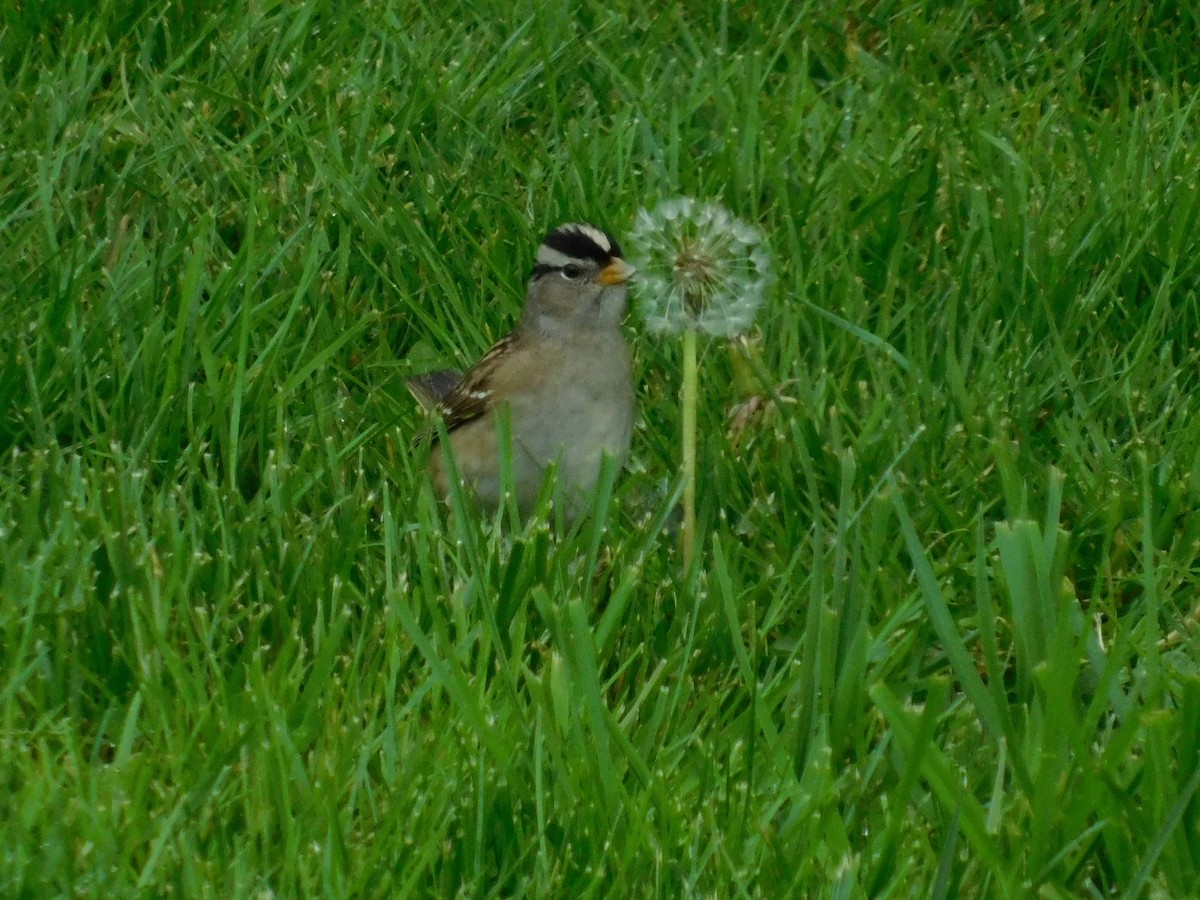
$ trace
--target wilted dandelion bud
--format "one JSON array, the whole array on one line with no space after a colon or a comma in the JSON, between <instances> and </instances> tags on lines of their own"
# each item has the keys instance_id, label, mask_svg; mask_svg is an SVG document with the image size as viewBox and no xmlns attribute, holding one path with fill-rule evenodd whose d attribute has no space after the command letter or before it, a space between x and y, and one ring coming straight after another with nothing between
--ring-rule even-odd
<instances>
[{"instance_id":1,"label":"wilted dandelion bud","mask_svg":"<svg viewBox=\"0 0 1200 900\"><path fill-rule=\"evenodd\" d=\"M652 211L640 210L630 237L638 255L635 261L639 274L639 306L651 331L680 331L691 328L717 336L732 337L749 329L771 283L770 258L761 230L733 216L721 206L684 197L662 202Z\"/></svg>"}]
</instances>

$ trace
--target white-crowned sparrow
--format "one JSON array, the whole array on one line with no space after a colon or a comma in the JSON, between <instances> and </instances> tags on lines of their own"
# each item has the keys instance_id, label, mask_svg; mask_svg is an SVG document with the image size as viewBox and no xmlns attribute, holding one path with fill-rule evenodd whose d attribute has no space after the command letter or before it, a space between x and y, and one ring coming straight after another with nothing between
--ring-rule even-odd
<instances>
[{"instance_id":1,"label":"white-crowned sparrow","mask_svg":"<svg viewBox=\"0 0 1200 900\"><path fill-rule=\"evenodd\" d=\"M627 305L627 283L634 273L613 236L591 225L571 223L549 232L538 250L519 324L464 374L443 370L410 378L407 383L417 399L441 415L460 477L482 505L493 509L501 502L501 465L497 412L507 407L511 437L512 480L518 507L525 514L534 506L548 466L555 462L569 515L577 514L597 480L603 453L623 464L629 450L635 405L630 354L619 326ZM429 466L436 489L445 498L451 491L442 449L434 445Z\"/></svg>"}]
</instances>

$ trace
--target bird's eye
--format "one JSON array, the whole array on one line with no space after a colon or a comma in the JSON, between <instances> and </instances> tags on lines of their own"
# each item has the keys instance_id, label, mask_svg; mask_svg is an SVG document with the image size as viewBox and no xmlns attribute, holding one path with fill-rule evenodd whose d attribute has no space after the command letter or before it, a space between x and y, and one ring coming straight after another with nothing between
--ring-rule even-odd
<instances>
[{"instance_id":1,"label":"bird's eye","mask_svg":"<svg viewBox=\"0 0 1200 900\"><path fill-rule=\"evenodd\" d=\"M564 278L568 280L574 280L580 277L584 273L584 268L580 265L573 263L568 263L561 268L561 273Z\"/></svg>"}]
</instances>

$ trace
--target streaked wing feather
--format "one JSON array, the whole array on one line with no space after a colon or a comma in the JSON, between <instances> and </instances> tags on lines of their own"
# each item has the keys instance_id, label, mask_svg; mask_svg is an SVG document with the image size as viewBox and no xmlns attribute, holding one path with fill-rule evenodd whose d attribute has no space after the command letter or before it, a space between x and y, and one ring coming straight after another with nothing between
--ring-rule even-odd
<instances>
[{"instance_id":1,"label":"streaked wing feather","mask_svg":"<svg viewBox=\"0 0 1200 900\"><path fill-rule=\"evenodd\" d=\"M496 343L458 382L440 401L437 408L448 431L481 417L494 405L491 393L487 388L496 369L508 355L515 340L515 334L510 334Z\"/></svg>"}]
</instances>

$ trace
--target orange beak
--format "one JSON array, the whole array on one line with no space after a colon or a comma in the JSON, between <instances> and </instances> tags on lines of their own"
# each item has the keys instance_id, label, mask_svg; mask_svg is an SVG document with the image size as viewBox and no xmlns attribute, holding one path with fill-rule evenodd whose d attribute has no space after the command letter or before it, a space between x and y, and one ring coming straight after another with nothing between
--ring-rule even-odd
<instances>
[{"instance_id":1,"label":"orange beak","mask_svg":"<svg viewBox=\"0 0 1200 900\"><path fill-rule=\"evenodd\" d=\"M611 286L627 282L635 275L637 270L620 258L614 258L596 275L598 283L605 286Z\"/></svg>"}]
</instances>

